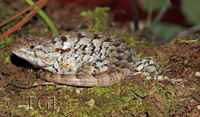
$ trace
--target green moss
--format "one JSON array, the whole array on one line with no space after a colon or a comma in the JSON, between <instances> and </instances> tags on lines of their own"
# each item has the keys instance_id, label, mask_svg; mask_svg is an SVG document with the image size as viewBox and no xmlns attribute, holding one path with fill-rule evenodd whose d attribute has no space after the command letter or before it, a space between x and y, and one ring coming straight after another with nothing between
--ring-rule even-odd
<instances>
[{"instance_id":1,"label":"green moss","mask_svg":"<svg viewBox=\"0 0 200 117\"><path fill-rule=\"evenodd\" d=\"M197 61L198 64L200 64L200 56L198 56Z\"/></svg>"},{"instance_id":2,"label":"green moss","mask_svg":"<svg viewBox=\"0 0 200 117\"><path fill-rule=\"evenodd\" d=\"M180 38L177 38L175 42L178 43L182 44L183 43L192 43L198 41L198 39L192 40L185 40L179 37Z\"/></svg>"},{"instance_id":3,"label":"green moss","mask_svg":"<svg viewBox=\"0 0 200 117\"><path fill-rule=\"evenodd\" d=\"M14 4L13 9L16 10L20 7L19 6L18 4Z\"/></svg>"},{"instance_id":4,"label":"green moss","mask_svg":"<svg viewBox=\"0 0 200 117\"><path fill-rule=\"evenodd\" d=\"M5 43L7 43L3 40L0 40L0 47L2 50L5 46Z\"/></svg>"},{"instance_id":5,"label":"green moss","mask_svg":"<svg viewBox=\"0 0 200 117\"><path fill-rule=\"evenodd\" d=\"M166 116L169 109L177 109L177 105L179 104L178 99L173 104L172 101L176 96L176 91L179 89L174 89L166 85L164 90L157 82L152 83L148 82L142 82L136 85L136 83L124 80L112 86L108 87L94 87L86 89L79 94L75 94L74 88L67 89L63 88L56 91L53 89L43 90L44 89L39 90L39 93L31 93L36 92L37 88L32 88L32 91L26 90L29 92L23 92L16 96L19 100L15 100L10 100L13 105L17 105L17 101L19 102L19 105L16 107L7 108L8 111L14 115L18 114L23 108L23 113L18 115L26 115L26 114L34 116L41 116L41 114L52 116L73 116L71 115L78 116L111 116L113 115L118 116L122 115L131 116L136 116L145 115L146 112L150 116L159 115L164 112ZM27 105L29 104L27 100L26 101L20 100L23 98L17 97L19 96L32 97L32 109L28 111ZM40 105L43 109L38 109L37 102L40 98ZM157 107L155 103L154 99L158 99L155 102L162 105L161 107ZM2 103L0 108L5 107L7 105ZM49 106L49 109L46 107L48 102ZM53 105L55 102L55 107L53 110ZM53 98L56 99L53 104ZM0 102L3 102L2 98ZM151 91L151 93L148 92Z\"/></svg>"},{"instance_id":6,"label":"green moss","mask_svg":"<svg viewBox=\"0 0 200 117\"><path fill-rule=\"evenodd\" d=\"M161 63L163 66L167 66L163 69L165 70L170 66L170 62L168 61L170 61L168 56L166 54L159 52L158 51L158 55L157 59L158 57L161 61Z\"/></svg>"},{"instance_id":7,"label":"green moss","mask_svg":"<svg viewBox=\"0 0 200 117\"><path fill-rule=\"evenodd\" d=\"M106 22L108 18L107 14L105 13L111 9L108 7L96 7L94 11L93 12L89 10L90 11L83 11L80 15L84 16L85 17L89 17L90 19L90 24L88 28L88 30L90 30L98 32L103 32L105 33L108 28L108 26Z\"/></svg>"},{"instance_id":8,"label":"green moss","mask_svg":"<svg viewBox=\"0 0 200 117\"><path fill-rule=\"evenodd\" d=\"M9 62L11 59L11 57L9 55L8 58L7 56L5 60Z\"/></svg>"}]
</instances>

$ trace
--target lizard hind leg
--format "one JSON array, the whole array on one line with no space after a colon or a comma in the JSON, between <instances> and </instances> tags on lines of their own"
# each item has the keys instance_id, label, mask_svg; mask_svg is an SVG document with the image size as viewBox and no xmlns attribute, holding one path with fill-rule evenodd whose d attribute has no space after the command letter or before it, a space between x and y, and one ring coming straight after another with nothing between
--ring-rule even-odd
<instances>
[{"instance_id":1,"label":"lizard hind leg","mask_svg":"<svg viewBox=\"0 0 200 117\"><path fill-rule=\"evenodd\" d=\"M150 80L153 79L157 79L160 74L162 73L163 69L159 62L156 61L152 59L143 58L145 59L141 59L137 60L134 66L134 70L132 75L131 76L138 74L142 74L142 77L143 75L146 79Z\"/></svg>"}]
</instances>

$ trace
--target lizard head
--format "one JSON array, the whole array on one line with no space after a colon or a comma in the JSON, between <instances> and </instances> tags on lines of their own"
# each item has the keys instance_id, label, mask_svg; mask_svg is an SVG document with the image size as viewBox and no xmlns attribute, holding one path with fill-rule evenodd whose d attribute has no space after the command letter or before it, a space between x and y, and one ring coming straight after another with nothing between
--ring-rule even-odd
<instances>
[{"instance_id":1,"label":"lizard head","mask_svg":"<svg viewBox=\"0 0 200 117\"><path fill-rule=\"evenodd\" d=\"M21 38L14 44L12 48L12 52L19 57L25 60L31 64L35 67L41 68L45 67L49 65L47 58L47 52L45 52L42 46L43 46L41 42L41 39L34 38L30 37L23 37ZM45 48L50 50L49 46L45 46L47 47Z\"/></svg>"}]
</instances>

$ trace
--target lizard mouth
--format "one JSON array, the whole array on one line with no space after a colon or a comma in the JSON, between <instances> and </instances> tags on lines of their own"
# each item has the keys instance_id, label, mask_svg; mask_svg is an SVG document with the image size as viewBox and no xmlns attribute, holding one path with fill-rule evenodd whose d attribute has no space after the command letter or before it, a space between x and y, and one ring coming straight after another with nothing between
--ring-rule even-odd
<instances>
[{"instance_id":1,"label":"lizard mouth","mask_svg":"<svg viewBox=\"0 0 200 117\"><path fill-rule=\"evenodd\" d=\"M12 48L12 52L17 56L20 58L24 59L25 60L30 64L34 66L34 67L41 68L44 66L45 66L45 64L40 58L36 57L35 58L35 53L33 52L28 51L28 52L23 48L18 47L20 46L13 46Z\"/></svg>"}]
</instances>

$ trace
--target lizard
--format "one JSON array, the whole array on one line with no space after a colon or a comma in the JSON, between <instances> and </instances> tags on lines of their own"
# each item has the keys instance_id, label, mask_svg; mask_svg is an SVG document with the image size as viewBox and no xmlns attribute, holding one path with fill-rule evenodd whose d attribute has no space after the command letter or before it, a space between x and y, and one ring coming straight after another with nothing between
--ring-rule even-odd
<instances>
[{"instance_id":1,"label":"lizard","mask_svg":"<svg viewBox=\"0 0 200 117\"><path fill-rule=\"evenodd\" d=\"M21 37L12 47L12 52L19 57L25 60L32 65L37 68L43 69L37 72L37 76L41 78L46 81L61 84L72 86L81 86L85 87L100 86L110 86L118 82L124 77L128 77L130 78L137 74L141 74L148 79L156 79L161 76L163 69L160 63L152 59L145 58L137 60L135 51L131 47L125 43L111 36L97 32L87 31L71 31L60 34L56 36L50 36L34 38L32 37Z\"/></svg>"}]
</instances>

